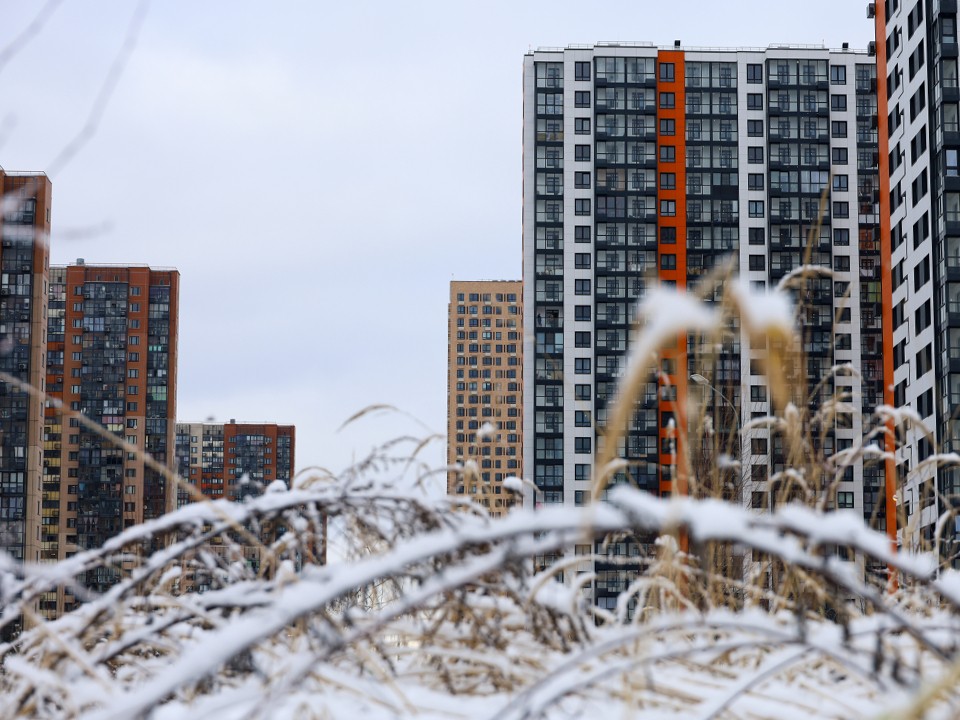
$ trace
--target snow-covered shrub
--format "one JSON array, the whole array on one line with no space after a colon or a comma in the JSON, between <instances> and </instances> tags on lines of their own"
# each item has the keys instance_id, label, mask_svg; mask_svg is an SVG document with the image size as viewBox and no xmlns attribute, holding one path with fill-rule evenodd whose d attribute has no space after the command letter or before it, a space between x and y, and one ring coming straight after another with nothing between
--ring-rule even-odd
<instances>
[{"instance_id":1,"label":"snow-covered shrub","mask_svg":"<svg viewBox=\"0 0 960 720\"><path fill-rule=\"evenodd\" d=\"M428 497L418 485L433 473L417 459L422 443L391 442L339 475L302 475L294 483L238 504L222 501L192 504L55 565L22 566L5 559L0 567L1 624L23 615L26 628L14 642L0 646L0 717L164 718L331 717L505 718L618 716L724 718L957 717L960 658L960 575L939 568L939 554L897 553L889 539L851 512L828 512L829 479L849 457L803 456L823 409L807 411L795 402L784 372L772 424L780 423L798 461L788 475L811 493L802 502L759 513L698 475L698 463L686 457L687 491L662 500L631 487L610 487L605 501L584 507L519 508L496 520L468 501ZM581 588L593 578L572 573L578 559L572 548L623 535L659 537L647 571L625 586L615 611L596 609ZM629 418L629 391L664 337L683 330L709 334L725 323L724 310L657 292L649 298L678 309L666 321L649 323L634 343L635 355L625 377L620 420ZM43 621L34 609L41 595L98 566L125 567L122 582L56 620ZM788 369L791 337L774 302L739 316L767 334L781 333L782 369ZM716 561L734 555L766 558L780 569L775 583L761 583ZM880 408L865 443L846 453L884 456L875 439L903 414ZM708 473L737 470L740 457L722 444ZM617 471L617 458L601 457L594 498ZM898 584L878 584L861 568L869 564L896 572ZM205 592L184 592L186 575L202 569L210 585ZM245 549L258 543L260 563L245 563ZM837 557L840 546L864 561L862 566ZM532 560L557 557L557 564L540 569ZM698 440L710 436L709 422L700 421Z\"/></svg>"}]
</instances>

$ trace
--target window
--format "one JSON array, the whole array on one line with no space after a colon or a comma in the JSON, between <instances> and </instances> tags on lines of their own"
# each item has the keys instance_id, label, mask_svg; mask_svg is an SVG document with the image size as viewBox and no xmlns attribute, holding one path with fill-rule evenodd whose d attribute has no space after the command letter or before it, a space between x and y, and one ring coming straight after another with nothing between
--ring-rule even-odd
<instances>
[{"instance_id":1,"label":"window","mask_svg":"<svg viewBox=\"0 0 960 720\"><path fill-rule=\"evenodd\" d=\"M591 266L591 253L575 253L575 269L589 269Z\"/></svg>"},{"instance_id":2,"label":"window","mask_svg":"<svg viewBox=\"0 0 960 720\"><path fill-rule=\"evenodd\" d=\"M537 92L537 115L560 115L563 111L563 97L562 93L556 92Z\"/></svg>"},{"instance_id":3,"label":"window","mask_svg":"<svg viewBox=\"0 0 960 720\"><path fill-rule=\"evenodd\" d=\"M659 153L661 162L675 162L676 158L676 150L675 146L665 145L661 145Z\"/></svg>"},{"instance_id":4,"label":"window","mask_svg":"<svg viewBox=\"0 0 960 720\"><path fill-rule=\"evenodd\" d=\"M591 400L591 384L575 384L575 399L580 400L587 401Z\"/></svg>"},{"instance_id":5,"label":"window","mask_svg":"<svg viewBox=\"0 0 960 720\"><path fill-rule=\"evenodd\" d=\"M575 334L575 348L587 348L591 347L591 333L588 331L577 331Z\"/></svg>"},{"instance_id":6,"label":"window","mask_svg":"<svg viewBox=\"0 0 960 720\"><path fill-rule=\"evenodd\" d=\"M841 148L832 148L831 153L832 163L837 164L844 165L848 164L848 152L847 148L839 147Z\"/></svg>"},{"instance_id":7,"label":"window","mask_svg":"<svg viewBox=\"0 0 960 720\"><path fill-rule=\"evenodd\" d=\"M764 148L761 146L752 146L748 148L748 163L753 164L762 164L764 159Z\"/></svg>"},{"instance_id":8,"label":"window","mask_svg":"<svg viewBox=\"0 0 960 720\"><path fill-rule=\"evenodd\" d=\"M834 138L846 138L848 133L847 128L847 121L831 121L831 136Z\"/></svg>"},{"instance_id":9,"label":"window","mask_svg":"<svg viewBox=\"0 0 960 720\"><path fill-rule=\"evenodd\" d=\"M675 67L674 63L661 62L659 65L659 78L661 82L674 82L675 78Z\"/></svg>"},{"instance_id":10,"label":"window","mask_svg":"<svg viewBox=\"0 0 960 720\"><path fill-rule=\"evenodd\" d=\"M663 244L676 244L677 228L675 227L660 227L660 242Z\"/></svg>"},{"instance_id":11,"label":"window","mask_svg":"<svg viewBox=\"0 0 960 720\"><path fill-rule=\"evenodd\" d=\"M747 133L749 137L763 137L763 120L747 120Z\"/></svg>"},{"instance_id":12,"label":"window","mask_svg":"<svg viewBox=\"0 0 960 720\"><path fill-rule=\"evenodd\" d=\"M590 321L590 305L575 305L575 321Z\"/></svg>"},{"instance_id":13,"label":"window","mask_svg":"<svg viewBox=\"0 0 960 720\"><path fill-rule=\"evenodd\" d=\"M849 202L833 202L833 218L849 218Z\"/></svg>"},{"instance_id":14,"label":"window","mask_svg":"<svg viewBox=\"0 0 960 720\"><path fill-rule=\"evenodd\" d=\"M591 176L590 172L584 172L580 171L574 173L574 182L575 188L582 189L589 189L591 186Z\"/></svg>"},{"instance_id":15,"label":"window","mask_svg":"<svg viewBox=\"0 0 960 720\"><path fill-rule=\"evenodd\" d=\"M749 256L749 270L754 271L765 271L765 264L766 256L759 254L753 254Z\"/></svg>"},{"instance_id":16,"label":"window","mask_svg":"<svg viewBox=\"0 0 960 720\"><path fill-rule=\"evenodd\" d=\"M590 81L590 62L575 62L575 81Z\"/></svg>"},{"instance_id":17,"label":"window","mask_svg":"<svg viewBox=\"0 0 960 720\"><path fill-rule=\"evenodd\" d=\"M591 427L591 412L579 410L575 412L575 427Z\"/></svg>"},{"instance_id":18,"label":"window","mask_svg":"<svg viewBox=\"0 0 960 720\"><path fill-rule=\"evenodd\" d=\"M575 145L575 161L590 161L591 157L591 149L590 145Z\"/></svg>"},{"instance_id":19,"label":"window","mask_svg":"<svg viewBox=\"0 0 960 720\"><path fill-rule=\"evenodd\" d=\"M660 200L660 215L664 217L672 217L676 216L676 201L670 200Z\"/></svg>"},{"instance_id":20,"label":"window","mask_svg":"<svg viewBox=\"0 0 960 720\"><path fill-rule=\"evenodd\" d=\"M747 64L747 83L752 84L760 84L763 80L763 70L761 64Z\"/></svg>"},{"instance_id":21,"label":"window","mask_svg":"<svg viewBox=\"0 0 960 720\"><path fill-rule=\"evenodd\" d=\"M671 109L675 108L675 94L671 92L661 92L659 95L659 107L662 109Z\"/></svg>"},{"instance_id":22,"label":"window","mask_svg":"<svg viewBox=\"0 0 960 720\"><path fill-rule=\"evenodd\" d=\"M933 395L932 390L927 390L917 398L917 412L922 417L927 417L933 414L934 410Z\"/></svg>"},{"instance_id":23,"label":"window","mask_svg":"<svg viewBox=\"0 0 960 720\"><path fill-rule=\"evenodd\" d=\"M840 272L849 272L850 268L850 256L836 255L833 259L834 270Z\"/></svg>"},{"instance_id":24,"label":"window","mask_svg":"<svg viewBox=\"0 0 960 720\"><path fill-rule=\"evenodd\" d=\"M590 118L574 118L574 124L575 134L590 134Z\"/></svg>"},{"instance_id":25,"label":"window","mask_svg":"<svg viewBox=\"0 0 960 720\"><path fill-rule=\"evenodd\" d=\"M588 437L575 437L575 454L588 454L591 452L592 438Z\"/></svg>"},{"instance_id":26,"label":"window","mask_svg":"<svg viewBox=\"0 0 960 720\"><path fill-rule=\"evenodd\" d=\"M914 289L916 290L923 286L930 280L930 270L929 257L924 257L914 268Z\"/></svg>"},{"instance_id":27,"label":"window","mask_svg":"<svg viewBox=\"0 0 960 720\"><path fill-rule=\"evenodd\" d=\"M932 320L931 305L930 299L929 299L915 311L915 318L916 332L921 332L930 326Z\"/></svg>"},{"instance_id":28,"label":"window","mask_svg":"<svg viewBox=\"0 0 960 720\"><path fill-rule=\"evenodd\" d=\"M674 254L662 254L660 257L660 267L664 270L676 270L677 266L677 256Z\"/></svg>"},{"instance_id":29,"label":"window","mask_svg":"<svg viewBox=\"0 0 960 720\"><path fill-rule=\"evenodd\" d=\"M582 216L588 216L591 214L590 201L589 197L582 199L575 199L575 215Z\"/></svg>"},{"instance_id":30,"label":"window","mask_svg":"<svg viewBox=\"0 0 960 720\"><path fill-rule=\"evenodd\" d=\"M575 91L575 107L580 108L589 108L591 104L591 95L590 91Z\"/></svg>"},{"instance_id":31,"label":"window","mask_svg":"<svg viewBox=\"0 0 960 720\"><path fill-rule=\"evenodd\" d=\"M590 233L591 229L589 225L579 225L575 227L575 242L589 242L591 237Z\"/></svg>"},{"instance_id":32,"label":"window","mask_svg":"<svg viewBox=\"0 0 960 720\"><path fill-rule=\"evenodd\" d=\"M850 233L849 229L835 228L833 231L833 239L834 245L841 246L849 246L850 242Z\"/></svg>"},{"instance_id":33,"label":"window","mask_svg":"<svg viewBox=\"0 0 960 720\"><path fill-rule=\"evenodd\" d=\"M848 175L835 175L833 179L833 190L836 191L844 192L848 190L848 186L849 180Z\"/></svg>"},{"instance_id":34,"label":"window","mask_svg":"<svg viewBox=\"0 0 960 720\"><path fill-rule=\"evenodd\" d=\"M928 190L928 182L926 170L924 168L911 185L911 200L912 206L916 206L921 198L927 194Z\"/></svg>"},{"instance_id":35,"label":"window","mask_svg":"<svg viewBox=\"0 0 960 720\"><path fill-rule=\"evenodd\" d=\"M748 228L749 245L763 245L765 242L765 229L761 227L759 228Z\"/></svg>"},{"instance_id":36,"label":"window","mask_svg":"<svg viewBox=\"0 0 960 720\"><path fill-rule=\"evenodd\" d=\"M672 136L676 134L675 119L662 119L659 121L660 133L661 135Z\"/></svg>"},{"instance_id":37,"label":"window","mask_svg":"<svg viewBox=\"0 0 960 720\"><path fill-rule=\"evenodd\" d=\"M754 218L764 218L764 201L760 200L752 200L748 202L749 217Z\"/></svg>"},{"instance_id":38,"label":"window","mask_svg":"<svg viewBox=\"0 0 960 720\"><path fill-rule=\"evenodd\" d=\"M764 190L764 176L762 173L748 174L748 190Z\"/></svg>"},{"instance_id":39,"label":"window","mask_svg":"<svg viewBox=\"0 0 960 720\"><path fill-rule=\"evenodd\" d=\"M671 190L676 189L676 173L660 173L660 188L666 190Z\"/></svg>"},{"instance_id":40,"label":"window","mask_svg":"<svg viewBox=\"0 0 960 720\"><path fill-rule=\"evenodd\" d=\"M575 374L591 374L591 358L575 358Z\"/></svg>"},{"instance_id":41,"label":"window","mask_svg":"<svg viewBox=\"0 0 960 720\"><path fill-rule=\"evenodd\" d=\"M575 279L575 295L590 295L590 279Z\"/></svg>"},{"instance_id":42,"label":"window","mask_svg":"<svg viewBox=\"0 0 960 720\"><path fill-rule=\"evenodd\" d=\"M923 126L911 141L911 158L912 162L916 163L920 156L925 152L927 147L926 126ZM956 124L948 122L947 129L952 132L956 132Z\"/></svg>"},{"instance_id":43,"label":"window","mask_svg":"<svg viewBox=\"0 0 960 720\"><path fill-rule=\"evenodd\" d=\"M847 111L847 99L846 95L832 94L831 97L831 111Z\"/></svg>"},{"instance_id":44,"label":"window","mask_svg":"<svg viewBox=\"0 0 960 720\"><path fill-rule=\"evenodd\" d=\"M925 103L926 97L924 83L921 83L920 87L910 100L910 119L911 121L915 120L917 116L925 107Z\"/></svg>"},{"instance_id":45,"label":"window","mask_svg":"<svg viewBox=\"0 0 960 720\"><path fill-rule=\"evenodd\" d=\"M854 493L850 491L837 491L837 507L841 509L850 509L854 508Z\"/></svg>"},{"instance_id":46,"label":"window","mask_svg":"<svg viewBox=\"0 0 960 720\"><path fill-rule=\"evenodd\" d=\"M916 379L919 379L923 375L932 369L932 344L928 344L919 352L915 355L915 365Z\"/></svg>"},{"instance_id":47,"label":"window","mask_svg":"<svg viewBox=\"0 0 960 720\"><path fill-rule=\"evenodd\" d=\"M830 82L834 85L846 85L846 66L830 66Z\"/></svg>"},{"instance_id":48,"label":"window","mask_svg":"<svg viewBox=\"0 0 960 720\"><path fill-rule=\"evenodd\" d=\"M751 93L747 95L747 110L763 110L763 95L759 93Z\"/></svg>"}]
</instances>

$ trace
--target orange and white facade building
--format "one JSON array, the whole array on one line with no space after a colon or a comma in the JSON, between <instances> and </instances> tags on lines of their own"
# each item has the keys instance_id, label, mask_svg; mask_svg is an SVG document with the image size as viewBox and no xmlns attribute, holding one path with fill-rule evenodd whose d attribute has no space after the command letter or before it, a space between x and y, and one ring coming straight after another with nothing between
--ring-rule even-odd
<instances>
[{"instance_id":1,"label":"orange and white facade building","mask_svg":"<svg viewBox=\"0 0 960 720\"><path fill-rule=\"evenodd\" d=\"M805 282L802 317L806 376L819 382L835 364L850 363L859 373L838 375L829 390L842 391L869 416L875 406L893 403L892 334L887 254L883 88L878 88L876 58L864 51L806 46L774 46L757 50L667 48L641 43L606 43L535 51L524 57L523 204L524 315L529 321L524 346L524 466L547 502L575 504L589 501L592 473L608 412L628 351L636 303L654 283L693 289L713 267L732 260L738 274L756 288L768 288L806 261L831 270ZM735 430L772 411L763 362L767 347L742 333L738 343L714 355L707 368L691 360L686 335L661 353L618 454L632 464L614 479L661 495L672 491L671 426L683 426L687 395L693 393L707 405L729 402L736 412L716 413ZM892 463L849 468L835 503L859 512L881 530L896 531ZM763 429L740 439L748 449L744 502L767 508L773 491L769 478L785 467L782 444ZM865 431L860 412L843 416L824 441L826 451L848 448ZM615 602L616 586L597 589L597 603ZM624 547L615 552L638 557L650 548ZM699 375L723 396L690 380Z\"/></svg>"},{"instance_id":2,"label":"orange and white facade building","mask_svg":"<svg viewBox=\"0 0 960 720\"><path fill-rule=\"evenodd\" d=\"M891 352L887 357L894 405L915 409L929 432L916 428L908 430L896 457L900 485L898 498L904 523L900 539L905 547L929 546L938 533L937 523L960 505L960 469L953 463L939 464L933 454L960 452L960 208L960 88L956 0L881 0L867 4L867 15L875 24L876 40L870 48L876 55L880 112L882 197L889 200L889 214L882 235L889 253ZM941 553L959 568L960 525L952 518L939 529Z\"/></svg>"}]
</instances>

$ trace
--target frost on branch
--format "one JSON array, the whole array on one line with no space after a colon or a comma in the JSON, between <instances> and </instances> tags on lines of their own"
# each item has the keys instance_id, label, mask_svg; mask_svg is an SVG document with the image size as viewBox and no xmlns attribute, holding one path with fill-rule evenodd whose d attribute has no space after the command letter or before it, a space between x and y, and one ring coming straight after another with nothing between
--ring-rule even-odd
<instances>
[{"instance_id":1,"label":"frost on branch","mask_svg":"<svg viewBox=\"0 0 960 720\"><path fill-rule=\"evenodd\" d=\"M847 718L892 713L896 717L957 717L960 695L955 682L960 632L960 575L942 568L940 554L900 552L854 513L830 510L838 479L852 462L888 460L887 438L920 419L885 406L863 421L864 439L835 453L824 453L815 433L851 405L846 398L830 396L816 409L793 401L737 430L746 434L760 427L784 436L791 463L770 480L788 489L775 509L763 511L712 489L697 473L741 474L746 453L722 431L730 422L720 402L702 434L714 444L708 464L690 463L691 495L663 500L631 487L616 486L594 505L521 510L493 520L476 504L453 498L430 499L416 488L434 472L404 451L408 438L389 443L338 475L298 476L291 490L276 486L240 505L222 501L190 505L55 565L22 566L0 557L1 626L22 615L26 628L14 642L0 646L0 717L160 718L319 717L509 718L639 716L691 718ZM647 323L624 383L641 382L660 343L682 331L711 332L735 306L754 302L745 294L718 309L660 290L641 308ZM653 555L637 560L643 570L619 585L615 608L596 607L585 591L598 582L618 582L593 562L608 543L636 537L652 538ZM125 568L123 580L103 596L85 595L76 610L45 623L35 609L44 594L59 587L76 588L74 577L103 566ZM787 305L754 310L750 322L769 330L783 320ZM690 419L674 424L674 456L690 451ZM750 572L730 573L716 558L753 558ZM523 492L531 482L518 477L503 482L508 491ZM611 457L606 472L626 472L631 461ZM187 580L203 575L205 592L185 592ZM258 542L257 563L249 563L248 548Z\"/></svg>"},{"instance_id":2,"label":"frost on branch","mask_svg":"<svg viewBox=\"0 0 960 720\"><path fill-rule=\"evenodd\" d=\"M660 499L629 488L617 488L607 503L595 507L513 512L500 520L454 510L446 500L430 501L385 482L362 487L327 482L304 489L266 494L240 506L223 502L191 506L120 536L107 548L82 554L57 566L4 568L6 602L27 612L39 593L156 535L169 539L164 550L145 558L127 580L58 620L28 627L16 642L3 648L1 716L123 718L145 715L233 717L226 710L294 717L304 708L317 715L363 711L379 717L411 716L528 717L559 712L592 713L614 704L639 702L665 716L709 716L706 710L729 706L739 713L766 712L773 697L783 706L776 717L801 717L806 706L801 687L815 682L830 690L826 703L835 715L910 703L922 677L932 683L956 659L960 585L955 574L937 575L933 558L894 553L884 535L868 530L856 516L792 507L764 515L716 500ZM678 606L618 619L594 612L578 589L532 572L531 558L612 533L688 534L693 543L720 542L778 557L823 596L817 605L805 593L783 599L780 612L771 614L745 584L723 606L707 603L705 570L667 541L662 562L676 563ZM273 569L254 573L223 561L208 592L180 594L176 583L212 537L228 535L230 525L278 521L288 524ZM295 555L316 552L318 519L324 515L344 527L358 522L351 558L296 569ZM873 586L822 548L839 544L890 565L911 589L893 595ZM652 600L667 573L662 569L628 591ZM940 705L955 700L952 686L943 688ZM484 698L462 706L460 696Z\"/></svg>"}]
</instances>

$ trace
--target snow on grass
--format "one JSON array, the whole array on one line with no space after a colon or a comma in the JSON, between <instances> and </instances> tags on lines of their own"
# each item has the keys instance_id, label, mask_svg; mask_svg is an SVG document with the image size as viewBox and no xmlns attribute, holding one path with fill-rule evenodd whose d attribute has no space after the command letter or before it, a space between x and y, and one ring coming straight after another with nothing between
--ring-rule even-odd
<instances>
[{"instance_id":1,"label":"snow on grass","mask_svg":"<svg viewBox=\"0 0 960 720\"><path fill-rule=\"evenodd\" d=\"M157 585L141 596L132 585L89 602L61 619L26 630L16 653L5 655L1 716L112 718L201 716L210 719L248 717L468 717L591 716L640 706L655 717L767 716L778 717L852 717L910 703L920 677L932 682L949 671L960 623L946 608L960 607L960 582L955 572L935 577L933 558L894 552L885 536L869 529L852 513L822 513L794 505L763 515L718 500L664 499L618 486L606 505L517 510L500 520L456 511L442 503L426 507L369 487L354 496L298 491L269 493L231 509L188 509L179 520L253 517L265 507L290 508L321 502L329 509L354 507L373 523L379 507L405 508L390 522L396 541L365 557L297 570L283 560L274 575L227 577L205 594L180 594L164 590L183 576L184 568L166 561L180 544L171 544L142 566L156 569ZM530 559L621 532L662 534L661 550L686 576L687 609L662 608L641 621L597 622L578 585L530 573ZM869 614L850 605L843 625L803 610L768 612L755 603L696 610L699 580L668 533L685 533L696 543L712 541L761 550L814 577L821 574L850 596L870 597ZM838 543L883 560L928 591L926 611L911 611L895 596L873 591L851 564L821 555L820 547ZM392 580L398 583L394 597L376 606L358 602L371 588ZM574 579L579 558L557 566Z\"/></svg>"}]
</instances>

